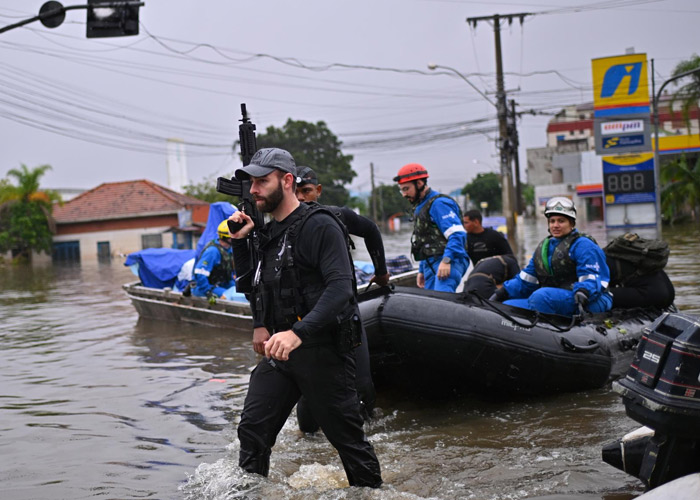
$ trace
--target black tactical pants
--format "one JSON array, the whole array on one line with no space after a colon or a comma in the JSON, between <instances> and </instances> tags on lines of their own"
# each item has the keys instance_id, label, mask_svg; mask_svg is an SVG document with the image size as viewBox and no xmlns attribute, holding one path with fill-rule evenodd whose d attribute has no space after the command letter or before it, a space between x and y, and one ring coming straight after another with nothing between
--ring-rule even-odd
<instances>
[{"instance_id":1,"label":"black tactical pants","mask_svg":"<svg viewBox=\"0 0 700 500\"><path fill-rule=\"evenodd\" d=\"M238 430L240 445L239 465L246 471L268 476L271 449L278 434L301 395L305 396L309 409L330 442L338 451L351 486L379 487L382 482L379 463L372 447L365 437L355 385L355 364L354 353L339 354L331 344L298 348L293 351L286 362L264 359L259 363L252 373Z\"/></svg>"}]
</instances>

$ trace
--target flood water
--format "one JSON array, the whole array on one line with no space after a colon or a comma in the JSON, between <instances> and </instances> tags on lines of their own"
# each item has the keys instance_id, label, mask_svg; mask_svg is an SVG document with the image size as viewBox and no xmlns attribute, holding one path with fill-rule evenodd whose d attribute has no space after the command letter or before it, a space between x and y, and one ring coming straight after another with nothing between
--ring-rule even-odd
<instances>
[{"instance_id":1,"label":"flood water","mask_svg":"<svg viewBox=\"0 0 700 500\"><path fill-rule=\"evenodd\" d=\"M40 268L1 268L0 295L0 482L2 499L259 499L493 499L554 498L625 500L642 494L641 482L601 462L601 446L640 425L626 417L619 397L608 388L586 392L513 401L496 401L473 397L444 400L423 400L389 387L378 387L378 417L365 427L380 460L386 484L380 491L348 488L338 456L322 435L309 437L299 433L292 418L284 428L273 451L270 478L264 479L242 473L237 466L238 443L235 434L251 368L256 364L249 333L141 320L120 287L135 278L119 259L109 264ZM695 225L664 230L673 250L667 270L676 288L676 305L684 312L700 315L700 233ZM525 221L523 237L526 253L545 234L544 226ZM388 256L406 252L406 233L386 238Z\"/></svg>"}]
</instances>

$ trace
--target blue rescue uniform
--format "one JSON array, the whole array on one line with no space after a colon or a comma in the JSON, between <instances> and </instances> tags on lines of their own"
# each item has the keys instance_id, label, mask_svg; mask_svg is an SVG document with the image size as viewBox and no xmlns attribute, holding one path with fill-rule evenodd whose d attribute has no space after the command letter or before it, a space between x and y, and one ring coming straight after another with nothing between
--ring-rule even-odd
<instances>
[{"instance_id":1,"label":"blue rescue uniform","mask_svg":"<svg viewBox=\"0 0 700 500\"><path fill-rule=\"evenodd\" d=\"M221 250L225 251L229 256L233 255L231 246L227 249L219 245L218 238L215 245L211 245L205 248L195 266L193 273L196 282L196 286L192 291L193 295L202 297L206 296L210 293L217 297L221 297L225 291L235 285L235 281L231 275L216 280L212 283L212 276L216 276L219 272L222 265L222 259Z\"/></svg>"},{"instance_id":2,"label":"blue rescue uniform","mask_svg":"<svg viewBox=\"0 0 700 500\"><path fill-rule=\"evenodd\" d=\"M575 239L569 248L568 257L575 272L575 281L557 286L542 286L541 282L550 277L538 276L535 260L537 256L533 256L526 268L521 271L519 275L503 284L510 298L504 303L514 306L549 313L570 316L576 312L577 306L574 297L576 291L582 288L589 292L589 300L586 309L591 312L602 312L610 310L612 306L612 296L607 290L609 285L610 273L603 250L593 241L587 237L581 236ZM565 238L550 237L548 241L547 256L549 268L553 267L552 258L556 248Z\"/></svg>"},{"instance_id":3,"label":"blue rescue uniform","mask_svg":"<svg viewBox=\"0 0 700 500\"><path fill-rule=\"evenodd\" d=\"M424 206L434 198L429 210L429 216L447 241L443 254L430 256L420 261L419 271L424 274L425 282L425 289L451 292L455 292L469 266L469 259L466 249L467 234L462 223L458 205L454 200L435 191L431 190L415 208L414 215L417 218ZM437 279L437 273L438 267L443 257L449 257L451 261L451 269L450 276L443 280Z\"/></svg>"}]
</instances>

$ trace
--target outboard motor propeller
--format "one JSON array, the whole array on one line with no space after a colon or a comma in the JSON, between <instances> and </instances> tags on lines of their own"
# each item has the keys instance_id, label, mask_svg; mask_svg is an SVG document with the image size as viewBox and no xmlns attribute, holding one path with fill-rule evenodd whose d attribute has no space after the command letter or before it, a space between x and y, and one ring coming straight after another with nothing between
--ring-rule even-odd
<instances>
[{"instance_id":1,"label":"outboard motor propeller","mask_svg":"<svg viewBox=\"0 0 700 500\"><path fill-rule=\"evenodd\" d=\"M622 396L627 415L631 418L653 430L653 434L629 436L604 446L603 455L604 461L641 479L647 488L651 489L685 475L700 471L700 318L680 313L665 313L646 329L626 377L613 384L613 390Z\"/></svg>"}]
</instances>

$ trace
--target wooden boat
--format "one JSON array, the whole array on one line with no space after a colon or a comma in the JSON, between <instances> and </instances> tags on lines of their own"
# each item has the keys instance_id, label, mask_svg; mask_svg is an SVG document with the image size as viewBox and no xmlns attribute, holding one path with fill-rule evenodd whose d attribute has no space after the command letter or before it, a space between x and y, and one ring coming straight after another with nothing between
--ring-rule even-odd
<instances>
[{"instance_id":1,"label":"wooden boat","mask_svg":"<svg viewBox=\"0 0 700 500\"><path fill-rule=\"evenodd\" d=\"M394 291L379 290L361 302L361 314L367 333L375 380L381 381L387 373L407 383L413 390L423 390L430 394L446 391L448 395L455 391L516 394L548 394L598 388L625 374L644 330L662 312L639 308L613 311L609 313L585 314L581 319L542 314L485 300L470 294L456 294L398 287Z\"/></svg>"}]
</instances>

